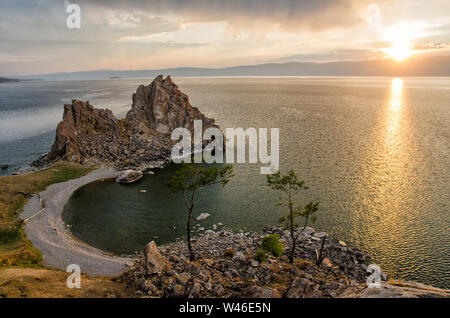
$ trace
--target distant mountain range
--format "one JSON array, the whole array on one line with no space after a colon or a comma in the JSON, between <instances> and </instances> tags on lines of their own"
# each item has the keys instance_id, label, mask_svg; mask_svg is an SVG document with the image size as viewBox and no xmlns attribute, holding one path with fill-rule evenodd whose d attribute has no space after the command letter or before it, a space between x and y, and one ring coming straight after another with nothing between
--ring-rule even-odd
<instances>
[{"instance_id":1,"label":"distant mountain range","mask_svg":"<svg viewBox=\"0 0 450 318\"><path fill-rule=\"evenodd\" d=\"M20 80L19 79L15 79L0 77L0 83L18 82L20 82Z\"/></svg>"},{"instance_id":2,"label":"distant mountain range","mask_svg":"<svg viewBox=\"0 0 450 318\"><path fill-rule=\"evenodd\" d=\"M397 62L391 59L368 60L362 61L346 61L321 63L313 62L301 62L271 63L220 68L200 68L188 67L148 70L127 70L123 71L109 70L101 70L78 72L65 73L43 74L28 76L15 76L21 79L37 78L48 80L81 80L127 78L152 78L160 74L169 75L176 77L217 76L390 76L450 76L450 56L435 56L433 57L412 57L402 62Z\"/></svg>"}]
</instances>

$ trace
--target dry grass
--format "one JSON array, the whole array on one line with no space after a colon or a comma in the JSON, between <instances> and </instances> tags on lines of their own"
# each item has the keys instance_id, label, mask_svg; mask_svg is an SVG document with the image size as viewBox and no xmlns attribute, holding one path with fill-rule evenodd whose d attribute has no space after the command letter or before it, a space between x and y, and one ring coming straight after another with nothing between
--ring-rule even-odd
<instances>
[{"instance_id":1,"label":"dry grass","mask_svg":"<svg viewBox=\"0 0 450 318\"><path fill-rule=\"evenodd\" d=\"M88 298L93 297L97 298L108 297L132 297L134 293L132 289L127 289L125 283L119 280L115 280L96 278L90 278L82 275L80 289L69 289L66 284L69 274L61 271L40 269L20 268L22 269L6 269L0 270L0 298L66 298L77 297Z\"/></svg>"},{"instance_id":2,"label":"dry grass","mask_svg":"<svg viewBox=\"0 0 450 318\"><path fill-rule=\"evenodd\" d=\"M17 192L32 193L38 193L42 191L51 184L62 182L72 179L78 178L93 170L95 167L89 167L68 163L58 163L49 168L35 173L24 175L0 177L0 267L24 266L27 267L40 267L42 257L40 252L34 248L26 238L21 225L17 218L29 198Z\"/></svg>"}]
</instances>

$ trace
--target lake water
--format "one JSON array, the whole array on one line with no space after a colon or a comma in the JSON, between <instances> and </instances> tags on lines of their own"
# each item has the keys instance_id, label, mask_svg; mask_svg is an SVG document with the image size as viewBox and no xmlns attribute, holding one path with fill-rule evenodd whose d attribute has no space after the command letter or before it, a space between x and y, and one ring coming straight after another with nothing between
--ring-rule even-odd
<instances>
[{"instance_id":1,"label":"lake water","mask_svg":"<svg viewBox=\"0 0 450 318\"><path fill-rule=\"evenodd\" d=\"M299 194L296 199L299 204L313 199L321 201L317 221L312 226L367 252L382 269L398 278L418 281L442 287L450 288L450 157L450 78L301 78L261 78L175 78L181 89L190 96L191 103L217 122L222 128L233 127L280 128L280 168L282 172L293 169L305 180L310 189ZM172 172L171 167L144 178L138 183L126 186L107 181L90 184L78 190L68 203L63 217L77 237L95 246L116 254L128 254L141 250L146 243L154 238L158 244L171 241L183 235L186 216L181 195L169 193L165 185ZM0 84L0 161L10 164L12 169L33 159L50 148L56 125L62 115L62 105L74 98L89 100L94 106L111 109L120 117L131 107L131 95L139 84L150 83L150 78L77 82L45 82ZM195 216L203 212L212 214L208 219L193 222L207 229L219 223L234 230L260 230L262 226L276 223L283 211L274 205L278 195L265 185L265 177L259 174L259 165L235 164L235 178L224 188L210 188L202 192Z\"/></svg>"}]
</instances>

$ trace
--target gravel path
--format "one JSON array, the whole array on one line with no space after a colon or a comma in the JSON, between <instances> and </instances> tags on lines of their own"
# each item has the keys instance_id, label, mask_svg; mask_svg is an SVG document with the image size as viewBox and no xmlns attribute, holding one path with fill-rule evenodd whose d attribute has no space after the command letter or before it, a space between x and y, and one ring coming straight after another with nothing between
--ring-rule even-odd
<instances>
[{"instance_id":1,"label":"gravel path","mask_svg":"<svg viewBox=\"0 0 450 318\"><path fill-rule=\"evenodd\" d=\"M97 180L110 178L114 178L114 169L98 169L78 179L71 180L61 183L51 185L44 191L40 193L40 198L44 204L45 210L37 214L42 208L39 198L35 196L29 200L20 216L21 220L28 219L25 225L25 230L27 237L38 250L42 251L44 265L66 271L69 264L77 264L81 267L81 272L90 276L119 276L123 270L127 269L126 263L131 259L113 256L106 253L74 238L63 223L61 217L63 209L73 192L82 186Z\"/></svg>"}]
</instances>

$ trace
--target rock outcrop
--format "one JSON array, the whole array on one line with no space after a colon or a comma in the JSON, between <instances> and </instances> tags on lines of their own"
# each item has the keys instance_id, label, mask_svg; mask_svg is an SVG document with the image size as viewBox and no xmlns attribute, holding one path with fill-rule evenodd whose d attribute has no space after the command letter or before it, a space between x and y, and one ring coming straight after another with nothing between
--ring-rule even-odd
<instances>
[{"instance_id":1,"label":"rock outcrop","mask_svg":"<svg viewBox=\"0 0 450 318\"><path fill-rule=\"evenodd\" d=\"M355 249L344 247L336 240L330 237L325 240L324 254L333 266L317 265L314 260L316 250L320 248L321 242L306 234L302 235L296 250L295 262L291 265L286 255L275 257L269 254L265 261L259 262L255 256L263 237L268 234L278 234L288 249L289 232L279 228L266 227L263 233L250 232L246 233L234 233L224 230L216 232L209 230L193 239L193 248L197 257L195 262L190 262L186 242L180 241L159 247L159 253L170 263L170 269L149 275L147 250L135 261L130 270L123 275L126 282L137 289L138 296L151 297L241 297L249 298L256 297L276 298L281 297L339 297L347 293L357 293L365 288L367 275L365 260L370 257Z\"/></svg>"},{"instance_id":2,"label":"rock outcrop","mask_svg":"<svg viewBox=\"0 0 450 318\"><path fill-rule=\"evenodd\" d=\"M295 251L296 256L293 264L289 263L287 256L275 257L269 254L266 260L259 262L254 255L260 247L262 238L268 234L278 234L288 250L289 232L279 228L265 227L262 233L251 232L243 233L235 233L225 230L215 232L211 230L193 238L193 247L197 258L193 263L189 260L186 242L180 241L158 247L152 242L147 245L142 255L131 265L131 269L123 274L122 278L137 290L136 297L179 297L200 298L204 297L233 298L259 298L350 297L355 298L378 297L450 297L450 291L431 287L416 283L389 281L382 275L381 288L368 288L366 282L368 273L366 265L370 263L370 256L331 237L326 236L323 252L327 260L320 265L315 262L315 251L321 248L322 242L313 235L316 231L308 226L308 231L302 231Z\"/></svg>"},{"instance_id":3,"label":"rock outcrop","mask_svg":"<svg viewBox=\"0 0 450 318\"><path fill-rule=\"evenodd\" d=\"M155 274L163 272L161 271L166 271L170 269L170 265L166 258L161 255L154 241L153 241L146 245L143 253L144 257L144 263L145 269L147 274Z\"/></svg>"},{"instance_id":4,"label":"rock outcrop","mask_svg":"<svg viewBox=\"0 0 450 318\"><path fill-rule=\"evenodd\" d=\"M213 119L207 118L196 108L190 105L188 96L181 92L169 76L164 79L161 74L148 86L140 85L132 97L132 107L124 119L117 119L110 110L94 108L90 103L77 100L73 100L71 104L64 105L63 119L57 127L55 140L50 152L39 160L33 163L37 165L62 160L84 164L99 163L105 163L112 164L120 168L151 168L169 161L170 152L173 143L170 139L171 132L178 127L184 127L193 131L193 120L201 120L203 124L203 129L216 126Z\"/></svg>"}]
</instances>

